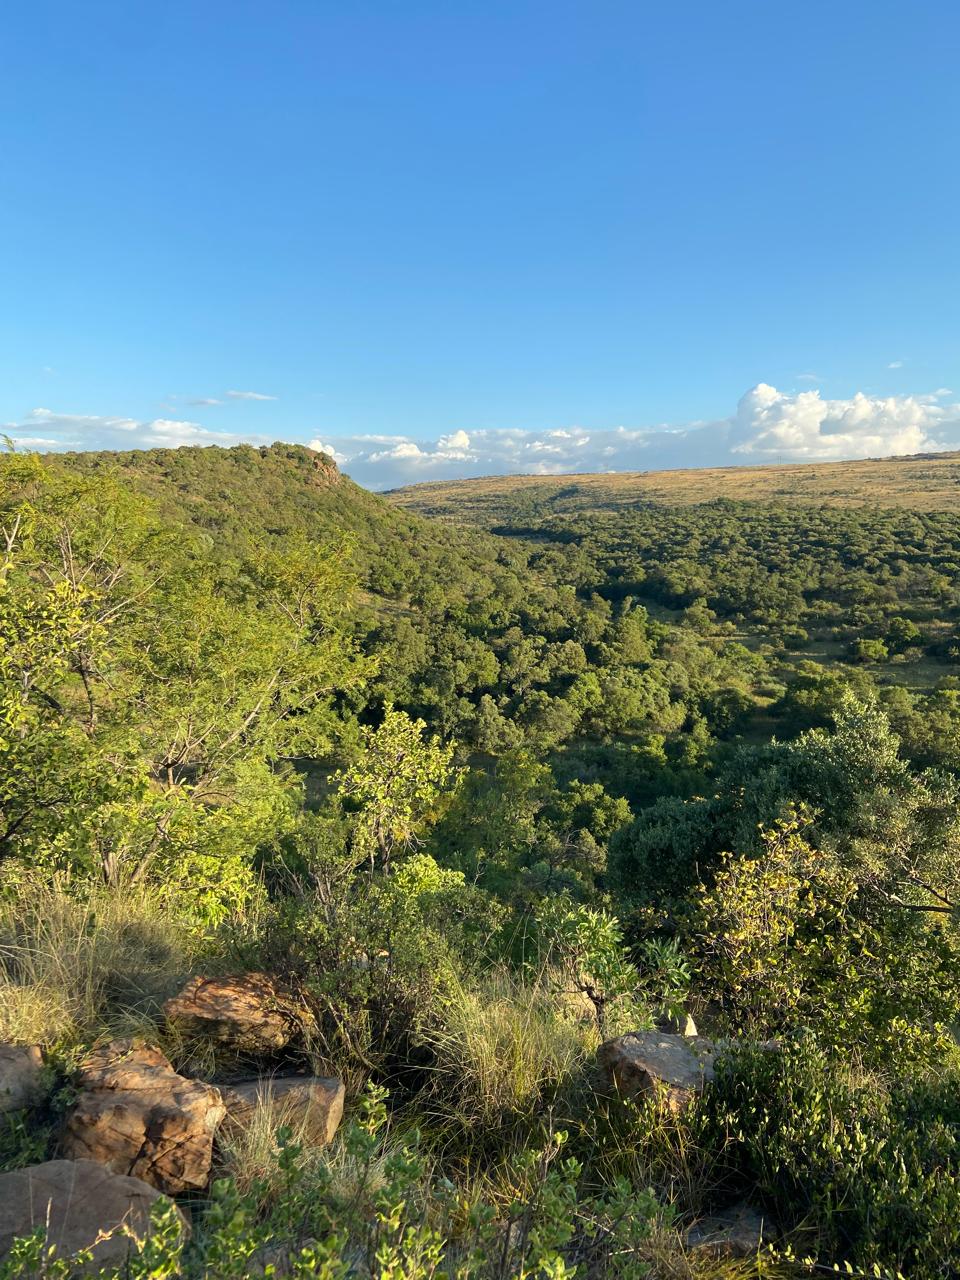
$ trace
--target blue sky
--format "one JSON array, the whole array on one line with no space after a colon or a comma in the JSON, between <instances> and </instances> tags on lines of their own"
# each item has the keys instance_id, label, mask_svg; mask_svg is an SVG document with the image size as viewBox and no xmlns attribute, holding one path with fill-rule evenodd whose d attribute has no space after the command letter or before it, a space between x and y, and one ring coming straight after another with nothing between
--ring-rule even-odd
<instances>
[{"instance_id":1,"label":"blue sky","mask_svg":"<svg viewBox=\"0 0 960 1280\"><path fill-rule=\"evenodd\" d=\"M26 446L80 448L285 439L327 445L358 480L373 487L464 474L628 468L905 452L960 444L960 73L960 9L955 0L640 3L417 0L114 3L37 0L3 7L0 36L0 424Z\"/></svg>"}]
</instances>

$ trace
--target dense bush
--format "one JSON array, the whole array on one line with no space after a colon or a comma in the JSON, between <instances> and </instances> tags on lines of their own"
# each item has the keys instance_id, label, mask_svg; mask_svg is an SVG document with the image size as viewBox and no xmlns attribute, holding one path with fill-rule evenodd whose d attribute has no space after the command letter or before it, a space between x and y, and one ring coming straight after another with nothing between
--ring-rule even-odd
<instances>
[{"instance_id":1,"label":"dense bush","mask_svg":"<svg viewBox=\"0 0 960 1280\"><path fill-rule=\"evenodd\" d=\"M704 1141L724 1150L731 1174L754 1194L757 1189L780 1221L809 1231L809 1252L846 1259L866 1269L878 1265L911 1276L937 1276L952 1272L960 1255L960 1097L955 1050L950 1069L933 1082L861 1073L848 1057L830 1055L810 1036L774 1051L742 1052L720 1069L718 1087L710 1099Z\"/></svg>"}]
</instances>

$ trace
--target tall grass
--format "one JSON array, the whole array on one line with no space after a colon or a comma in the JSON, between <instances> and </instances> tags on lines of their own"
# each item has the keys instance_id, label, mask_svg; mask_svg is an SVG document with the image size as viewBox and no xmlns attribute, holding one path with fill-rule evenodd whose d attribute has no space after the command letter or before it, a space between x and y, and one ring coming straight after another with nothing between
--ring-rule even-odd
<instances>
[{"instance_id":1,"label":"tall grass","mask_svg":"<svg viewBox=\"0 0 960 1280\"><path fill-rule=\"evenodd\" d=\"M191 971L194 945L187 931L145 893L100 891L78 900L53 883L33 880L11 888L0 901L0 1041L67 1046L91 1042L103 1034L133 1035L153 1025L164 999L174 993Z\"/></svg>"},{"instance_id":2,"label":"tall grass","mask_svg":"<svg viewBox=\"0 0 960 1280\"><path fill-rule=\"evenodd\" d=\"M526 982L504 968L490 972L475 990L459 984L453 988L443 1011L443 1026L432 1033L431 1042L438 1063L437 1092L441 1107L465 1125L492 1125L505 1117L534 1111L542 1099L575 1076L597 1045L596 1032L559 999L546 981Z\"/></svg>"}]
</instances>

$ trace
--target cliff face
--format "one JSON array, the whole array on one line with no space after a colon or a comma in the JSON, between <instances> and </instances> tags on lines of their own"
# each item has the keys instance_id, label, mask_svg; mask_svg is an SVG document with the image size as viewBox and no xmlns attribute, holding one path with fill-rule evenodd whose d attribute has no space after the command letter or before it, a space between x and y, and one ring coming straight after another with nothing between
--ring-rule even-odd
<instances>
[{"instance_id":1,"label":"cliff face","mask_svg":"<svg viewBox=\"0 0 960 1280\"><path fill-rule=\"evenodd\" d=\"M314 483L321 487L338 484L342 478L335 462L329 455L311 450L306 451L311 454L314 471Z\"/></svg>"}]
</instances>

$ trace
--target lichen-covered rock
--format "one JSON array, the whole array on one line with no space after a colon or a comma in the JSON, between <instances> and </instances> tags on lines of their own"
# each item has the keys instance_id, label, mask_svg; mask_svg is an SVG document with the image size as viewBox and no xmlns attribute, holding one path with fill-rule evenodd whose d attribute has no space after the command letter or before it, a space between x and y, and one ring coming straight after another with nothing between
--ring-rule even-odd
<instances>
[{"instance_id":1,"label":"lichen-covered rock","mask_svg":"<svg viewBox=\"0 0 960 1280\"><path fill-rule=\"evenodd\" d=\"M21 1046L6 1044L0 1046L0 1113L18 1110L29 1106L35 1099L39 1090L43 1066L42 1052L39 1046Z\"/></svg>"},{"instance_id":2,"label":"lichen-covered rock","mask_svg":"<svg viewBox=\"0 0 960 1280\"><path fill-rule=\"evenodd\" d=\"M90 1158L117 1173L132 1175L169 1194L206 1187L210 1175L214 1135L226 1111L218 1088L178 1075L160 1050L124 1042L115 1042L90 1054L82 1065L79 1080L79 1096L66 1124L63 1152L72 1159Z\"/></svg>"},{"instance_id":3,"label":"lichen-covered rock","mask_svg":"<svg viewBox=\"0 0 960 1280\"><path fill-rule=\"evenodd\" d=\"M738 1204L725 1213L703 1219L697 1223L688 1231L686 1239L687 1248L709 1254L718 1258L752 1258L773 1235L760 1212L748 1204Z\"/></svg>"},{"instance_id":4,"label":"lichen-covered rock","mask_svg":"<svg viewBox=\"0 0 960 1280\"><path fill-rule=\"evenodd\" d=\"M223 1090L223 1099L228 1111L225 1126L247 1128L260 1108L270 1108L273 1126L289 1125L300 1140L320 1145L329 1143L335 1135L343 1114L345 1091L342 1082L333 1078L299 1076L280 1078L267 1077L238 1083Z\"/></svg>"},{"instance_id":5,"label":"lichen-covered rock","mask_svg":"<svg viewBox=\"0 0 960 1280\"><path fill-rule=\"evenodd\" d=\"M598 1060L612 1086L625 1096L632 1097L643 1095L659 1097L667 1108L674 1112L680 1111L714 1078L713 1065L717 1049L713 1042L702 1037L677 1035L658 1031L629 1033L606 1042L598 1049Z\"/></svg>"},{"instance_id":6,"label":"lichen-covered rock","mask_svg":"<svg viewBox=\"0 0 960 1280\"><path fill-rule=\"evenodd\" d=\"M141 1240L150 1233L150 1209L161 1193L137 1178L117 1174L91 1160L56 1160L0 1175L0 1258L5 1257L15 1239L29 1234L39 1226L45 1226L47 1243L56 1247L58 1257L67 1258L89 1248L98 1267L123 1263L133 1243L122 1227ZM185 1235L189 1229L182 1220Z\"/></svg>"},{"instance_id":7,"label":"lichen-covered rock","mask_svg":"<svg viewBox=\"0 0 960 1280\"><path fill-rule=\"evenodd\" d=\"M251 973L238 976L221 978L197 976L191 979L180 993L165 1003L164 1012L170 1022L188 1034L200 1034L241 1052L254 1053L274 1053L284 1048L299 1030L299 1020L288 995L274 979L262 973Z\"/></svg>"}]
</instances>

